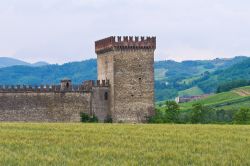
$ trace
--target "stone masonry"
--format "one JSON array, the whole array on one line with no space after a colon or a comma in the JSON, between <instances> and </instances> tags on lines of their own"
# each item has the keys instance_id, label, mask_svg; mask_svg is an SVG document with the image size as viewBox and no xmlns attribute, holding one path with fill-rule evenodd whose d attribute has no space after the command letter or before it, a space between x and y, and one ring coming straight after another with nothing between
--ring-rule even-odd
<instances>
[{"instance_id":1,"label":"stone masonry","mask_svg":"<svg viewBox=\"0 0 250 166\"><path fill-rule=\"evenodd\" d=\"M103 80L110 80L110 110L109 114L112 118L114 122L145 122L148 118L154 114L154 51L156 48L156 38L154 37L141 38L137 37L110 37L96 42L95 45L98 61L98 79Z\"/></svg>"},{"instance_id":2,"label":"stone masonry","mask_svg":"<svg viewBox=\"0 0 250 166\"><path fill-rule=\"evenodd\" d=\"M36 122L80 122L80 114L83 113L89 114L90 116L97 115L99 120L103 122L106 118L107 114L109 108L108 101L104 99L105 93L109 93L109 87L108 82L102 82L102 85L99 80L95 83L94 81L87 81L82 85L71 85L71 80L62 80L61 85L33 86L0 86L0 121L13 121Z\"/></svg>"},{"instance_id":3,"label":"stone masonry","mask_svg":"<svg viewBox=\"0 0 250 166\"><path fill-rule=\"evenodd\" d=\"M60 85L42 85L38 86L16 85L9 86L7 85L0 85L0 121L47 122L79 122L81 119L81 113L89 114L91 116L96 115L101 122L111 118L115 122L120 122L137 123L146 122L147 118L154 114L154 52L156 48L156 37L109 37L95 42L95 50L97 54L98 81L85 81L80 85L75 85L68 79L62 80Z\"/></svg>"}]
</instances>

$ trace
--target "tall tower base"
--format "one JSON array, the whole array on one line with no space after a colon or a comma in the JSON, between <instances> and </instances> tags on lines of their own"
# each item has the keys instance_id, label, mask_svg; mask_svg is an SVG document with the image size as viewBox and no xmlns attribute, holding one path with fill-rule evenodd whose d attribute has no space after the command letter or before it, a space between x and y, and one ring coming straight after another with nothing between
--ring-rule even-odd
<instances>
[{"instance_id":1,"label":"tall tower base","mask_svg":"<svg viewBox=\"0 0 250 166\"><path fill-rule=\"evenodd\" d=\"M109 116L112 117L113 122L136 122L134 123L146 122L148 118L154 114L154 52L156 48L156 38L154 37L141 38L137 37L110 37L102 40L96 41L95 45L95 49L97 54L98 72L98 80L109 80L110 84L110 95L109 93L110 101L110 107Z\"/></svg>"}]
</instances>

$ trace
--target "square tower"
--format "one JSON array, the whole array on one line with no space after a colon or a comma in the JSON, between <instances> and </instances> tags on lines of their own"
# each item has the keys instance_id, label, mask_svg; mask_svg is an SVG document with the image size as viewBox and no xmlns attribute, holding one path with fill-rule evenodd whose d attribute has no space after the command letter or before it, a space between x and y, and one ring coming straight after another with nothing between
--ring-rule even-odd
<instances>
[{"instance_id":1,"label":"square tower","mask_svg":"<svg viewBox=\"0 0 250 166\"><path fill-rule=\"evenodd\" d=\"M98 80L109 80L110 84L110 109L109 114L114 122L134 122L138 123L146 121L148 117L152 116L154 113L154 52L156 48L156 37L126 37L128 36L123 37L117 36L119 37L109 37L95 42L95 50L97 55L98 75Z\"/></svg>"}]
</instances>

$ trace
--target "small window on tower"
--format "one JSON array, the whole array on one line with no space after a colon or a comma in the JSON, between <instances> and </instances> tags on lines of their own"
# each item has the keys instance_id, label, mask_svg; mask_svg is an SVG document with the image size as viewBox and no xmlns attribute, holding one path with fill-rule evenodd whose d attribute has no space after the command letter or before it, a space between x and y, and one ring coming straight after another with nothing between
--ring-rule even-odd
<instances>
[{"instance_id":1,"label":"small window on tower","mask_svg":"<svg viewBox=\"0 0 250 166\"><path fill-rule=\"evenodd\" d=\"M104 95L104 99L107 100L108 100L108 92L105 92Z\"/></svg>"}]
</instances>

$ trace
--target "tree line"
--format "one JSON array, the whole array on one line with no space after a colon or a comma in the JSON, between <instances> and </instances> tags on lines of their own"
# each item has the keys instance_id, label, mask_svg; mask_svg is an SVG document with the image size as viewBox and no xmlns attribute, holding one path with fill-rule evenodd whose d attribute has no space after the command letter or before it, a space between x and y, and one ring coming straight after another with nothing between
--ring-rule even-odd
<instances>
[{"instance_id":1,"label":"tree line","mask_svg":"<svg viewBox=\"0 0 250 166\"><path fill-rule=\"evenodd\" d=\"M172 123L189 124L187 123L194 124L250 124L250 109L248 108L234 109L228 110L220 109L216 109L209 107L205 106L201 103L197 103L193 104L191 109L190 110L182 111L180 110L180 106L174 101L166 101L164 105L160 108L156 109L156 114L152 117L149 118L149 123Z\"/></svg>"},{"instance_id":2,"label":"tree line","mask_svg":"<svg viewBox=\"0 0 250 166\"><path fill-rule=\"evenodd\" d=\"M249 86L250 85L250 81L249 80L245 80L244 79L240 80L235 80L222 83L217 87L216 93L226 92L231 90L235 88L246 86Z\"/></svg>"}]
</instances>

